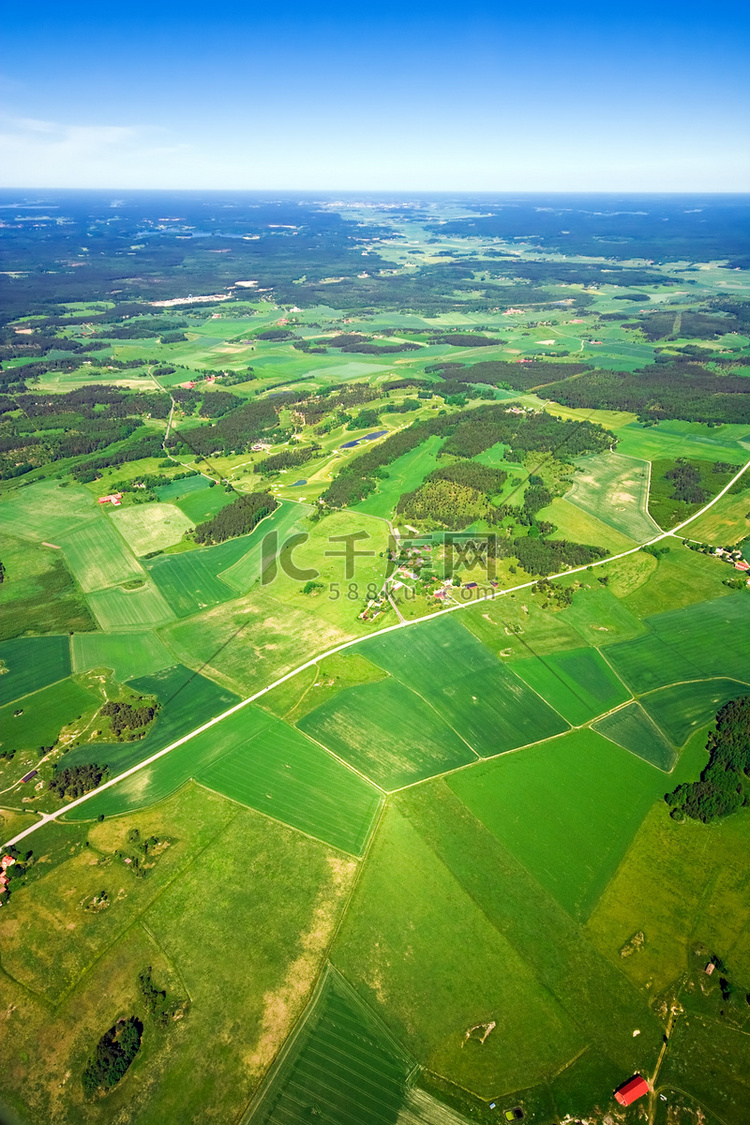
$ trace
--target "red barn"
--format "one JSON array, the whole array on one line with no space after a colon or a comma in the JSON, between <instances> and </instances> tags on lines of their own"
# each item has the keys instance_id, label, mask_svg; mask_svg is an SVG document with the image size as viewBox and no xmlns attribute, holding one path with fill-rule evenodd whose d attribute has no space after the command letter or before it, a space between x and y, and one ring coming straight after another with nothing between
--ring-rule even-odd
<instances>
[{"instance_id":1,"label":"red barn","mask_svg":"<svg viewBox=\"0 0 750 1125\"><path fill-rule=\"evenodd\" d=\"M638 1075L636 1075L628 1081L615 1092L615 1100L620 1104L624 1106L628 1106L641 1097L649 1093L649 1087L645 1079Z\"/></svg>"}]
</instances>

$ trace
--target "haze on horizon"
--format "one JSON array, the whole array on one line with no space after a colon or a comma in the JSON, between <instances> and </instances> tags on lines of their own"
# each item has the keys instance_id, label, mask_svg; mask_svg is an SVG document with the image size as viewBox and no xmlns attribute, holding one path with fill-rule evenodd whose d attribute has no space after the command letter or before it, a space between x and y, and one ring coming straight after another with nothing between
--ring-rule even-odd
<instances>
[{"instance_id":1,"label":"haze on horizon","mask_svg":"<svg viewBox=\"0 0 750 1125\"><path fill-rule=\"evenodd\" d=\"M577 0L563 7L541 0L532 10L503 1L485 9L418 2L402 7L391 1L363 12L335 2L322 9L295 1L251 10L231 0L219 9L169 0L155 9L141 0L111 10L80 0L65 8L42 0L31 9L6 9L0 85L0 183L17 188L159 188L348 191L744 192L750 189L750 8L735 0L711 7L690 0L610 6Z\"/></svg>"}]
</instances>

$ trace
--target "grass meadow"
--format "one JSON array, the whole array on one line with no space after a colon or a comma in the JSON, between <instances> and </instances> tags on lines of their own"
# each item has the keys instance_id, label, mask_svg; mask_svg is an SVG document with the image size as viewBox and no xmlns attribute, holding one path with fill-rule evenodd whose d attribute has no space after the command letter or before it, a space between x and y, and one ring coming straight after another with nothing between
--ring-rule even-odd
<instances>
[{"instance_id":1,"label":"grass meadow","mask_svg":"<svg viewBox=\"0 0 750 1125\"><path fill-rule=\"evenodd\" d=\"M195 1119L196 1108L219 1098L225 1112L240 1116L311 993L354 873L354 864L308 838L194 786L157 808L90 827L55 826L40 843L56 866L16 894L0 925L22 934L0 982L3 1005L17 1004L3 1043L4 1066L37 1120L55 1120L67 1125L100 1119L101 1108L84 1103L79 1076L97 1038L122 1014L139 1013L145 1024L143 1048L124 1080L107 1098L107 1117L131 1115L150 1125ZM149 1021L138 993L137 974L150 963L157 981L190 1004L184 1018L162 1030ZM144 878L138 879L112 856L132 828L173 841ZM103 912L86 911L86 901L107 886L111 905Z\"/></svg>"}]
</instances>

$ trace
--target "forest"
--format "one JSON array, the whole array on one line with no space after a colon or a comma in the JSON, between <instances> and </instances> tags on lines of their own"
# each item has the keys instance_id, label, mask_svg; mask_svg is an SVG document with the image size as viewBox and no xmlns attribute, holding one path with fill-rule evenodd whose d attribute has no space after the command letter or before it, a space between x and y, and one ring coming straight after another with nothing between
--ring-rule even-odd
<instances>
[{"instance_id":1,"label":"forest","mask_svg":"<svg viewBox=\"0 0 750 1125\"><path fill-rule=\"evenodd\" d=\"M197 525L192 535L196 543L203 545L220 543L232 538L247 534L267 515L274 511L278 505L276 500L269 492L255 492L241 495L230 505L224 508L211 519Z\"/></svg>"}]
</instances>

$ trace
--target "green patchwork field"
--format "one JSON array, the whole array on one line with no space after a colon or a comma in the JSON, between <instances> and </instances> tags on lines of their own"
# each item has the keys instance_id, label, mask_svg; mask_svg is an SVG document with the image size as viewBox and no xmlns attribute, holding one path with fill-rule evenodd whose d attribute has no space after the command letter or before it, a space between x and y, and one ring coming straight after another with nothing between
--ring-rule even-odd
<instances>
[{"instance_id":1,"label":"green patchwork field","mask_svg":"<svg viewBox=\"0 0 750 1125\"><path fill-rule=\"evenodd\" d=\"M566 653L513 661L510 666L515 673L566 719L572 725L580 725L627 701L631 695L597 650L592 648L583 648Z\"/></svg>"},{"instance_id":2,"label":"green patchwork field","mask_svg":"<svg viewBox=\"0 0 750 1125\"><path fill-rule=\"evenodd\" d=\"M750 457L748 277L732 260L744 204L650 200L644 211L547 207L456 196L421 200L244 198L103 201L103 218L52 193L50 219L14 199L5 231L21 264L7 275L0 455L0 811L4 855L24 829L0 886L0 1117L28 1125L304 1125L553 1125L585 1121L591 1125L747 1125L750 1100L750 879L750 809L713 816L745 789L744 727L735 729L727 777L704 770L718 744L717 709L750 695L750 596L743 571L696 546L735 544L750 560L750 476L677 534L639 548L706 503ZM131 1015L141 1029L141 1049L113 1086L86 1093L82 1076L103 1034ZM450 556L450 529L493 536L497 579ZM85 786L96 763L106 780L71 811L47 784L59 768ZM408 528L398 503L438 468L452 471L430 494ZM279 503L250 533L237 496L267 488ZM652 1095L621 1112L613 1093L635 1073L648 1077ZM95 236L98 269L70 269L73 256ZM189 531L219 514L214 546L198 546ZM159 702L147 727L123 702ZM97 502L122 490L121 507Z\"/></svg>"}]
</instances>

